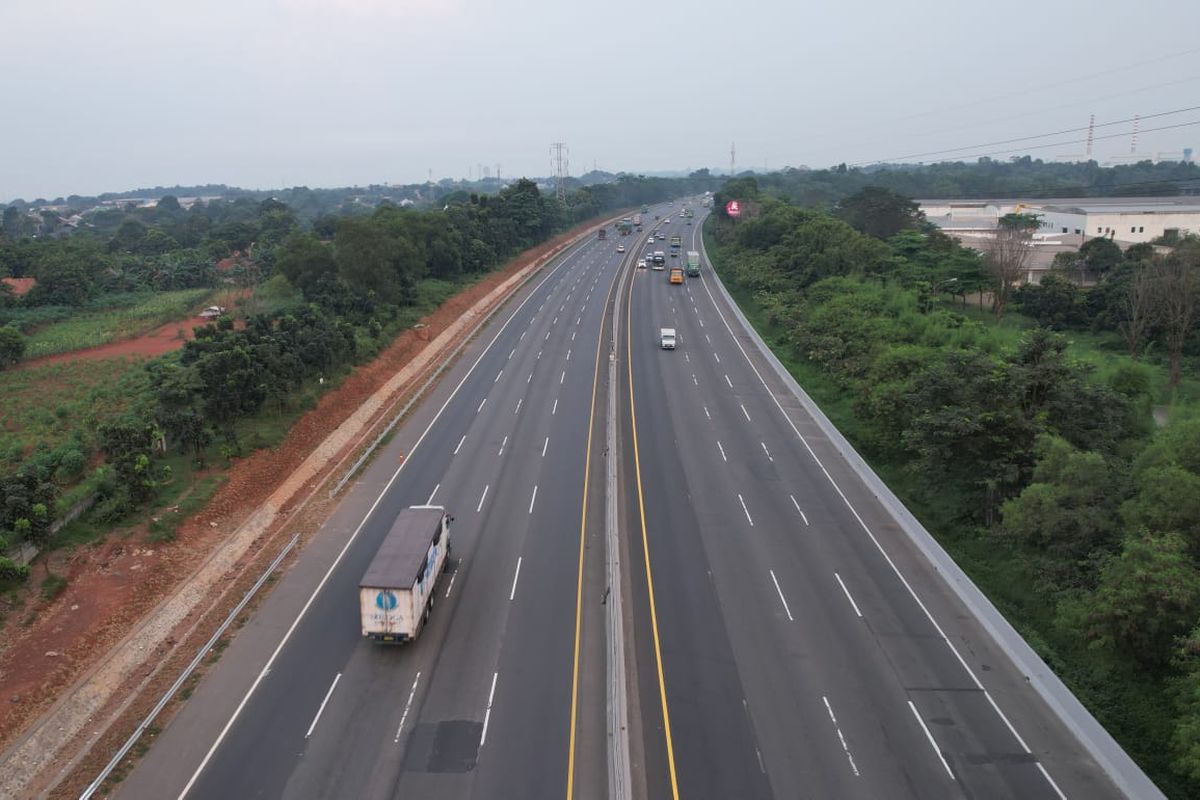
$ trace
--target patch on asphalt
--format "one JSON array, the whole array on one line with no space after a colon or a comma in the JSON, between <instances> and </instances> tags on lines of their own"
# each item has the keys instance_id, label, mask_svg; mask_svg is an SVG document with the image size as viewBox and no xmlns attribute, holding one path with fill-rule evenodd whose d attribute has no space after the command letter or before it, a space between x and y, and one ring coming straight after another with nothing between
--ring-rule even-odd
<instances>
[{"instance_id":1,"label":"patch on asphalt","mask_svg":"<svg viewBox=\"0 0 1200 800\"><path fill-rule=\"evenodd\" d=\"M464 720L452 720L435 723L423 723L416 726L409 739L405 760L405 770L413 772L444 773L463 773L471 771L476 765L482 728L482 722Z\"/></svg>"}]
</instances>

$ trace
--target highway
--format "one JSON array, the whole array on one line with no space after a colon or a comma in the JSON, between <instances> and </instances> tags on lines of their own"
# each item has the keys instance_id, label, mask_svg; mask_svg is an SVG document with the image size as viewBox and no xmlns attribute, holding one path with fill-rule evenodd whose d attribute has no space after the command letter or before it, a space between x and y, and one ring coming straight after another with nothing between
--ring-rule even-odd
<instances>
[{"instance_id":1,"label":"highway","mask_svg":"<svg viewBox=\"0 0 1200 800\"><path fill-rule=\"evenodd\" d=\"M625 513L622 527L637 575L635 640L640 670L638 689L646 752L648 796L699 798L1035 798L1120 796L1002 656L831 448L791 394L753 356L744 333L734 336L735 318L707 285L712 273L705 262L702 276L673 287L662 272L639 271L622 300L628 307L623 421ZM700 220L688 227L676 218L667 232L685 235L685 249L699 249ZM669 352L656 346L660 326L678 330L678 349Z\"/></svg>"},{"instance_id":2,"label":"highway","mask_svg":"<svg viewBox=\"0 0 1200 800\"><path fill-rule=\"evenodd\" d=\"M603 540L586 547L585 534L602 531L603 469L589 470L589 504L585 506L585 470L590 452L602 465L604 396L591 426L603 310L622 258L613 237L582 242L531 282L481 333L476 364L467 357L422 407L425 417L442 402L417 442L410 441L425 420L417 416L356 483L324 529L119 790L123 798L426 797L561 798L578 779L589 797L604 795L605 777L603 622ZM422 503L444 504L452 515L452 567L440 579L430 625L411 647L379 647L363 640L358 626L357 583L399 509Z\"/></svg>"},{"instance_id":3,"label":"highway","mask_svg":"<svg viewBox=\"0 0 1200 800\"><path fill-rule=\"evenodd\" d=\"M339 505L117 791L121 798L599 798L609 796L606 729L604 447L612 305L621 304L616 359L618 491L634 796L649 798L1104 798L1121 796L818 430L794 396L767 370L717 290L706 259L701 276L671 287L664 272L631 268L646 247L644 234L577 243L513 297L347 491ZM382 647L363 641L358 625L357 583L399 509L423 503L444 504L454 517L452 566L440 581L431 623L412 646ZM683 251L700 249L701 213L690 226L674 206L651 209L672 219L657 232L684 236ZM657 347L659 327L678 329L678 350Z\"/></svg>"}]
</instances>

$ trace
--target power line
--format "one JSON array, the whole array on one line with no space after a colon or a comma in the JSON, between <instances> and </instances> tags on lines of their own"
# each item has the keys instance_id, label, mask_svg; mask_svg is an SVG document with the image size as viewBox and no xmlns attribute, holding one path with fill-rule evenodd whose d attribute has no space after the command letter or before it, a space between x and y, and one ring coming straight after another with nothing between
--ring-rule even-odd
<instances>
[{"instance_id":1,"label":"power line","mask_svg":"<svg viewBox=\"0 0 1200 800\"><path fill-rule=\"evenodd\" d=\"M979 119L969 124L946 127L942 126L905 135L909 138L916 138L970 130L1016 119L1040 116L1053 112L1059 112L1064 109L1091 106L1115 99L1132 95L1140 95L1146 92L1192 83L1200 80L1200 75L1193 75L1178 80L1148 84L1125 91L1090 97L1067 103L1059 103L1052 107L1043 107L1018 113L984 119ZM828 153L843 150L847 147L855 147L874 144L874 140L861 139L852 143L843 141L832 147L816 150L815 154ZM871 129L876 132L874 124Z\"/></svg>"},{"instance_id":2,"label":"power line","mask_svg":"<svg viewBox=\"0 0 1200 800\"><path fill-rule=\"evenodd\" d=\"M993 146L1040 139L1088 130L1092 125L1077 128L1065 129L1052 132L947 149L931 151L884 159L880 161L892 162L937 155L947 154ZM1142 120L1190 112L1200 109L1199 105L1145 115L1137 115L1129 118L1093 125L1096 129ZM870 162L856 162L851 166L860 166L871 163L880 163L877 161ZM1100 139L1113 137L1095 137Z\"/></svg>"},{"instance_id":3,"label":"power line","mask_svg":"<svg viewBox=\"0 0 1200 800\"><path fill-rule=\"evenodd\" d=\"M1044 86L1039 88L998 95L991 95L984 99L939 110L927 111L893 119L894 123L982 105L988 105L1000 100L1026 96L1033 93L1052 90L1059 91L1063 85L1079 83L1120 72L1193 54L1200 53L1200 48L1193 48L1134 63L1064 80L1056 80L1052 86Z\"/></svg>"},{"instance_id":4,"label":"power line","mask_svg":"<svg viewBox=\"0 0 1200 800\"><path fill-rule=\"evenodd\" d=\"M1087 140L1079 139L1012 149L978 153L961 158L976 159L982 157L1050 148L1076 144L1084 144ZM1153 128L1143 129L1143 133L1175 129L1200 125L1200 119L1187 122ZM1123 137L1130 134L1123 132L1101 136L1095 136L1093 140L1099 140Z\"/></svg>"}]
</instances>

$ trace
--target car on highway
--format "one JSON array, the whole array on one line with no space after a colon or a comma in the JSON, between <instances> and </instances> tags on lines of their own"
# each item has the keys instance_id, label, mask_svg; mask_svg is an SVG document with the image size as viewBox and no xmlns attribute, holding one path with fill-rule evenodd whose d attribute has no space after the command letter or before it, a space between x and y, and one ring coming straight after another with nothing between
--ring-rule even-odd
<instances>
[{"instance_id":1,"label":"car on highway","mask_svg":"<svg viewBox=\"0 0 1200 800\"><path fill-rule=\"evenodd\" d=\"M670 224L671 221L670 218L666 218L663 224Z\"/></svg>"},{"instance_id":2,"label":"car on highway","mask_svg":"<svg viewBox=\"0 0 1200 800\"><path fill-rule=\"evenodd\" d=\"M661 349L670 349L672 350L676 348L676 331L672 328L660 328L659 343Z\"/></svg>"},{"instance_id":3,"label":"car on highway","mask_svg":"<svg viewBox=\"0 0 1200 800\"><path fill-rule=\"evenodd\" d=\"M623 253L627 250L623 244L622 245L618 245L617 250L618 253Z\"/></svg>"},{"instance_id":4,"label":"car on highway","mask_svg":"<svg viewBox=\"0 0 1200 800\"><path fill-rule=\"evenodd\" d=\"M655 243L655 238L653 235L648 238L647 243L647 244L651 244Z\"/></svg>"},{"instance_id":5,"label":"car on highway","mask_svg":"<svg viewBox=\"0 0 1200 800\"><path fill-rule=\"evenodd\" d=\"M639 259L637 263L637 269L645 269L647 265L646 259Z\"/></svg>"}]
</instances>

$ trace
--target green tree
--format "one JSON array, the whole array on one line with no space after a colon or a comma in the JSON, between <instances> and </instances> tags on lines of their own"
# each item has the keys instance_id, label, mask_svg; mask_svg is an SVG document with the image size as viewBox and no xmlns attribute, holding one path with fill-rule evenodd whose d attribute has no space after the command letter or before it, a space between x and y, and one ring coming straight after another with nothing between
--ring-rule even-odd
<instances>
[{"instance_id":1,"label":"green tree","mask_svg":"<svg viewBox=\"0 0 1200 800\"><path fill-rule=\"evenodd\" d=\"M0 370L20 361L26 348L26 338L14 327L9 325L0 327Z\"/></svg>"},{"instance_id":2,"label":"green tree","mask_svg":"<svg viewBox=\"0 0 1200 800\"><path fill-rule=\"evenodd\" d=\"M397 276L396 261L398 256L396 241L384 230L369 220L348 218L339 223L335 246L335 257L339 275L352 287L365 293L372 292L386 301L397 299L400 284Z\"/></svg>"},{"instance_id":3,"label":"green tree","mask_svg":"<svg viewBox=\"0 0 1200 800\"><path fill-rule=\"evenodd\" d=\"M1032 481L1017 497L1006 502L1002 508L1003 532L1031 548L1039 557L1052 575L1074 582L1087 578L1086 565L1093 553L1111 551L1119 541L1116 523L1116 507L1120 497L1119 484L1111 467L1099 453L1078 451L1062 438L1044 435L1037 444L1038 463L1033 472Z\"/></svg>"},{"instance_id":4,"label":"green tree","mask_svg":"<svg viewBox=\"0 0 1200 800\"><path fill-rule=\"evenodd\" d=\"M1112 650L1147 669L1160 670L1171 658L1175 639L1188 631L1200 609L1200 574L1188 557L1186 542L1176 533L1153 535L1143 530L1126 540L1121 554L1113 558L1103 567L1097 589L1088 602L1087 635L1097 646Z\"/></svg>"},{"instance_id":5,"label":"green tree","mask_svg":"<svg viewBox=\"0 0 1200 800\"><path fill-rule=\"evenodd\" d=\"M1179 674L1172 686L1177 713L1171 743L1173 763L1177 771L1195 781L1200 781L1200 620L1187 636L1181 638L1177 649L1175 664Z\"/></svg>"},{"instance_id":6,"label":"green tree","mask_svg":"<svg viewBox=\"0 0 1200 800\"><path fill-rule=\"evenodd\" d=\"M338 270L332 249L323 243L313 234L296 232L288 236L281 245L275 266L288 280L294 286L302 291L310 289L323 279L336 276Z\"/></svg>"},{"instance_id":7,"label":"green tree","mask_svg":"<svg viewBox=\"0 0 1200 800\"><path fill-rule=\"evenodd\" d=\"M154 426L142 420L130 417L101 425L98 431L100 444L106 460L116 474L119 488L133 504L140 505L151 498L159 485L162 476L155 470L152 460L152 453L155 436Z\"/></svg>"},{"instance_id":8,"label":"green tree","mask_svg":"<svg viewBox=\"0 0 1200 800\"><path fill-rule=\"evenodd\" d=\"M912 421L903 437L906 447L917 456L910 466L930 484L961 487L973 501L975 514L990 525L1000 502L1019 486L1029 464L1036 428L1021 413L1005 368L980 351L953 351L930 364L912 379L912 388L906 400Z\"/></svg>"},{"instance_id":9,"label":"green tree","mask_svg":"<svg viewBox=\"0 0 1200 800\"><path fill-rule=\"evenodd\" d=\"M887 239L904 230L918 229L925 216L915 201L890 189L877 186L868 186L841 200L836 206L834 214L861 232L879 239Z\"/></svg>"},{"instance_id":10,"label":"green tree","mask_svg":"<svg viewBox=\"0 0 1200 800\"><path fill-rule=\"evenodd\" d=\"M1125 257L1119 246L1107 238L1094 238L1085 242L1079 249L1079 255L1088 270L1095 274L1102 276L1122 263Z\"/></svg>"}]
</instances>

